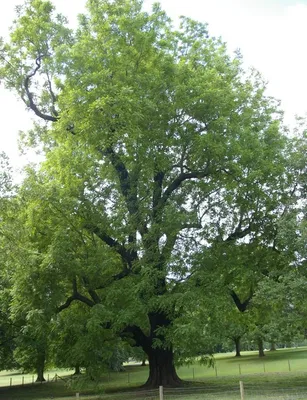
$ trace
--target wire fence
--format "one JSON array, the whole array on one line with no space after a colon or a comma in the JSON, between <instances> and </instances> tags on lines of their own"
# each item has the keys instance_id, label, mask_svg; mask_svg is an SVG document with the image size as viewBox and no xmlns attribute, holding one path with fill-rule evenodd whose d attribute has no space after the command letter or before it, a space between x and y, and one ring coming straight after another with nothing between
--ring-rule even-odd
<instances>
[{"instance_id":1,"label":"wire fence","mask_svg":"<svg viewBox=\"0 0 307 400\"><path fill-rule=\"evenodd\" d=\"M198 387L176 388L163 388L162 393L158 390L146 391L143 392L119 393L111 395L106 394L99 397L98 398L102 400L117 400L121 399L134 400L211 400L262 400L266 399L273 400L286 400L303 399L307 400L307 382L303 381L298 383L303 386L288 388L284 388L277 385L272 385L246 384L242 381L238 381L236 386L224 388L220 387ZM82 398L81 396L77 398Z\"/></svg>"},{"instance_id":2,"label":"wire fence","mask_svg":"<svg viewBox=\"0 0 307 400\"><path fill-rule=\"evenodd\" d=\"M65 397L66 400L73 400L77 399L90 400L171 400L266 400L297 400L295 399L307 400L307 386L299 388L290 388L286 389L277 387L265 388L260 387L257 385L247 385L240 388L240 384L239 381L237 387L228 390L207 388L203 387L195 388L189 388L163 389L162 396L160 390L152 390L132 392L125 392L113 394L105 394L94 396L88 396L77 393L71 397ZM64 400L64 399L58 399L54 398L54 400Z\"/></svg>"},{"instance_id":3,"label":"wire fence","mask_svg":"<svg viewBox=\"0 0 307 400\"><path fill-rule=\"evenodd\" d=\"M32 385L36 384L43 384L47 382L57 381L58 379L62 379L62 377L56 374L49 374L45 376L46 381L40 382L36 382L35 376L34 375L30 375L12 374L13 375L5 376L1 376L0 382L0 386L4 387L19 386L27 385L32 384Z\"/></svg>"},{"instance_id":4,"label":"wire fence","mask_svg":"<svg viewBox=\"0 0 307 400\"><path fill-rule=\"evenodd\" d=\"M71 400L79 399L88 400L180 400L266 400L297 400L295 399L307 400L307 380L296 381L294 387L287 387L287 385L281 385L280 382L272 383L269 379L267 382L251 383L250 382L238 381L234 384L223 387L223 385L209 386L195 386L176 388L163 388L152 390L138 390L119 392L112 394L104 393L97 395L86 395L78 391L72 396L65 397L65 400ZM64 378L55 375L50 381L66 380L70 378ZM62 397L50 397L54 400L64 400Z\"/></svg>"},{"instance_id":5,"label":"wire fence","mask_svg":"<svg viewBox=\"0 0 307 400\"><path fill-rule=\"evenodd\" d=\"M203 381L209 378L220 378L224 377L237 376L240 381L245 375L270 375L276 373L306 373L306 359L300 359L298 360L286 360L276 363L270 361L254 362L246 362L242 363L234 361L230 369L228 365L221 364L217 361L214 368L200 367L182 368L182 374L181 373L181 368L178 368L179 375L183 376L183 379L191 381ZM141 369L130 372L114 372L108 373L102 376L103 383L111 384L115 379L118 385L123 384L139 384L144 381L144 373ZM17 385L35 384L35 375L8 374L4 375L0 374L0 387L16 386ZM47 382L54 381L61 378L61 374L67 375L68 371L63 371L62 373L50 371L45 377Z\"/></svg>"},{"instance_id":6,"label":"wire fence","mask_svg":"<svg viewBox=\"0 0 307 400\"><path fill-rule=\"evenodd\" d=\"M262 400L266 399L275 400L307 399L307 377L306 372L295 373L296 381L287 380L293 373L288 371L284 373L269 373L240 375L231 382L224 384L224 377L216 375L216 380L212 381L210 385L197 379L198 382L193 383L195 377L190 379L191 385L186 387L174 388L163 388L162 394L157 390L143 390L131 389L131 391L120 392L112 394L100 392L102 394L96 395L84 395L81 390L70 397L65 397L65 400L79 399L96 400L167 400L229 400ZM73 376L62 376L50 373L45 376L47 382L35 382L35 375L23 375L9 376L5 377L6 386L41 385L50 382L58 382L65 381L66 383L72 380ZM123 373L123 379L131 383L133 375ZM251 377L259 377L261 374L263 379L253 383ZM112 386L112 378L109 374L105 379L105 382L111 381ZM53 400L64 400L55 396Z\"/></svg>"}]
</instances>

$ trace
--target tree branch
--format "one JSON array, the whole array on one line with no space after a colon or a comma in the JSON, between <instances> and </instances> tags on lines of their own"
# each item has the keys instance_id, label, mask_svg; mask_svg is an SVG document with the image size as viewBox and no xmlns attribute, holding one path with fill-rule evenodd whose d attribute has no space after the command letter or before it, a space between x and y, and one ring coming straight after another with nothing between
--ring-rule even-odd
<instances>
[{"instance_id":1,"label":"tree branch","mask_svg":"<svg viewBox=\"0 0 307 400\"><path fill-rule=\"evenodd\" d=\"M47 79L49 91L51 98L52 102L52 106L51 109L54 115L54 116L58 118L58 113L56 109L55 110L55 105L57 101L57 97L54 92L52 87L52 83L50 78L49 73L47 70L46 73Z\"/></svg>"},{"instance_id":2,"label":"tree branch","mask_svg":"<svg viewBox=\"0 0 307 400\"><path fill-rule=\"evenodd\" d=\"M124 328L121 334L121 336L125 338L128 335L132 335L136 343L136 346L142 347L144 349L149 348L151 344L149 337L145 335L140 327L134 325L132 326L128 326Z\"/></svg>"},{"instance_id":3,"label":"tree branch","mask_svg":"<svg viewBox=\"0 0 307 400\"><path fill-rule=\"evenodd\" d=\"M161 199L162 191L163 181L165 174L161 171L157 171L154 176L154 185L152 202L153 206L153 218L155 221L158 215L159 204Z\"/></svg>"},{"instance_id":4,"label":"tree branch","mask_svg":"<svg viewBox=\"0 0 307 400\"><path fill-rule=\"evenodd\" d=\"M95 304L99 304L101 301L100 297L98 295L95 290L89 287L89 281L87 277L83 276L82 279L87 290L90 296Z\"/></svg>"},{"instance_id":5,"label":"tree branch","mask_svg":"<svg viewBox=\"0 0 307 400\"><path fill-rule=\"evenodd\" d=\"M69 307L73 301L78 301L82 302L90 307L93 307L96 303L90 299L85 296L84 296L78 292L77 287L77 283L76 278L74 278L72 284L73 288L73 292L72 296L68 297L65 303L58 307L57 306L57 311L58 313Z\"/></svg>"},{"instance_id":6,"label":"tree branch","mask_svg":"<svg viewBox=\"0 0 307 400\"><path fill-rule=\"evenodd\" d=\"M36 66L35 68L31 73L27 75L24 81L24 87L26 95L27 95L27 99L25 99L23 95L22 98L23 102L24 101L26 105L32 109L37 116L46 121L49 121L54 122L58 121L58 117L42 113L36 105L33 99L33 92L32 94L29 88L30 86L30 79L35 76L38 71L41 67L41 61L45 55L41 55L36 58L35 64L36 62Z\"/></svg>"},{"instance_id":7,"label":"tree branch","mask_svg":"<svg viewBox=\"0 0 307 400\"><path fill-rule=\"evenodd\" d=\"M127 268L124 268L122 271L117 274L112 276L110 280L104 284L96 287L95 290L99 290L104 289L110 284L115 281L118 281L126 277L131 274L132 274L132 270Z\"/></svg>"},{"instance_id":8,"label":"tree branch","mask_svg":"<svg viewBox=\"0 0 307 400\"><path fill-rule=\"evenodd\" d=\"M129 267L132 267L132 263L136 260L138 259L137 251L133 249L128 250L122 245L117 241L110 236L108 235L96 226L91 224L86 224L85 227L88 231L94 234L98 237L111 248L113 248L121 257L124 263L129 265Z\"/></svg>"},{"instance_id":9,"label":"tree branch","mask_svg":"<svg viewBox=\"0 0 307 400\"><path fill-rule=\"evenodd\" d=\"M242 229L243 217L243 212L241 212L240 215L240 219L238 224L236 228L233 233L230 234L225 241L226 242L227 242L242 238L249 234L252 230L252 226L250 222L249 224L246 228Z\"/></svg>"},{"instance_id":10,"label":"tree branch","mask_svg":"<svg viewBox=\"0 0 307 400\"><path fill-rule=\"evenodd\" d=\"M226 242L227 242L242 238L249 234L252 230L252 228L250 224L249 226L244 229L240 229L242 228L238 226L233 233L230 234L225 241Z\"/></svg>"},{"instance_id":11,"label":"tree branch","mask_svg":"<svg viewBox=\"0 0 307 400\"><path fill-rule=\"evenodd\" d=\"M110 161L116 172L119 179L120 184L121 192L124 197L127 207L129 214L134 215L137 213L138 209L137 199L135 187L135 182L131 182L131 177L125 165L120 158L118 154L116 154L112 147L108 147L108 148L104 150L97 148L98 152L102 155L107 157Z\"/></svg>"},{"instance_id":12,"label":"tree branch","mask_svg":"<svg viewBox=\"0 0 307 400\"><path fill-rule=\"evenodd\" d=\"M161 201L163 205L165 204L173 192L177 190L184 181L194 179L201 179L206 177L210 175L209 167L207 166L204 171L194 171L182 173L176 178L173 181L167 188L163 194Z\"/></svg>"},{"instance_id":13,"label":"tree branch","mask_svg":"<svg viewBox=\"0 0 307 400\"><path fill-rule=\"evenodd\" d=\"M247 299L243 302L241 302L238 296L235 292L234 290L230 290L230 294L238 310L243 313L247 308L253 296L253 294L252 290L250 290L250 294Z\"/></svg>"}]
</instances>

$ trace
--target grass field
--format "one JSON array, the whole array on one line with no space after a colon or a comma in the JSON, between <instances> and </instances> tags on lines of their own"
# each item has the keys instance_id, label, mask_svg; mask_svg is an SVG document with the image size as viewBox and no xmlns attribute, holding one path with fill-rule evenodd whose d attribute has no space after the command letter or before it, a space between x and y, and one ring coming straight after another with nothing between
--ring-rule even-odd
<instances>
[{"instance_id":1,"label":"grass field","mask_svg":"<svg viewBox=\"0 0 307 400\"><path fill-rule=\"evenodd\" d=\"M235 358L233 354L222 354L216 355L216 368L209 368L197 364L190 366L179 367L178 373L181 378L190 382L185 387L178 389L169 389L165 391L164 399L198 400L203 399L240 399L239 380L243 381L246 399L307 399L307 348L298 348L296 349L285 349L266 353L266 357L259 359L256 352L244 352L240 358ZM22 375L17 373L5 372L0 373L0 400L63 400L76 398L76 392L80 392L80 398L95 399L145 399L150 400L157 399L157 391L143 392L137 388L147 380L148 368L135 365L128 365L125 372L106 374L99 384L76 386L76 384L67 384L59 377L56 382L40 384L32 384L32 375ZM45 376L51 381L56 374L69 380L70 371L48 371ZM12 384L17 386L8 387L12 378Z\"/></svg>"}]
</instances>

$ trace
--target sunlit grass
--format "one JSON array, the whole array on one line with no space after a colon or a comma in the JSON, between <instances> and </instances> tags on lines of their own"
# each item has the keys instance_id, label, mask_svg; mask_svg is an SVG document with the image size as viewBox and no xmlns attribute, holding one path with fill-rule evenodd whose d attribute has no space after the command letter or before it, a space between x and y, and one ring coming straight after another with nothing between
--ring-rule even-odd
<instances>
[{"instance_id":1,"label":"sunlit grass","mask_svg":"<svg viewBox=\"0 0 307 400\"><path fill-rule=\"evenodd\" d=\"M256 400L265 398L274 399L307 398L307 347L294 349L284 349L266 353L265 358L259 358L256 352L243 352L241 358L234 357L234 353L220 354L215 356L216 361L215 368L210 368L196 363L190 366L183 366L177 369L179 376L184 380L190 382L184 388L178 389L166 390L164 399L199 400L204 398L218 400L240 398L239 385L241 379L244 383L247 398ZM0 372L0 386L9 386L11 378L13 385L18 383L19 387L0 388L0 400L48 400L53 398L57 400L63 399L67 400L76 398L76 392L80 392L81 398L91 400L106 399L141 399L154 400L158 398L156 393L147 392L146 395L137 388L146 381L148 374L148 366L144 367L137 365L127 365L124 372L105 373L99 383L67 386L60 378L56 383L32 384L33 374L23 375L19 373L5 372ZM72 371L56 370L46 372L45 378L51 381L55 375L69 377Z\"/></svg>"}]
</instances>

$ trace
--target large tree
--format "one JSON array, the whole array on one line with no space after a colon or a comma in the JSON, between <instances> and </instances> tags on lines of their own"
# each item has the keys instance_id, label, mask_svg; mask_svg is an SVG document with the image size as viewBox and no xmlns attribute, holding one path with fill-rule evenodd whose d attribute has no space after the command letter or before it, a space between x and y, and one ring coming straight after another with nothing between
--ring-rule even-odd
<instances>
[{"instance_id":1,"label":"large tree","mask_svg":"<svg viewBox=\"0 0 307 400\"><path fill-rule=\"evenodd\" d=\"M272 222L279 212L280 204L287 199L290 175L285 173L286 138L283 132L282 115L275 100L265 95L265 83L257 72L243 73L240 53L229 57L224 43L219 39L209 37L206 25L182 17L180 28L175 29L158 4L154 5L151 13L143 12L140 0L87 1L87 14L79 16L79 26L75 32L69 31L64 17L56 15L50 1L29 0L18 11L9 42L2 46L0 75L7 87L17 91L25 104L40 120L25 138L45 149L46 160L40 172L30 174L20 197L28 203L24 217L31 243L37 249L39 279L31 281L32 286L44 281L45 303L56 305L59 312L77 300L98 310L103 328L110 329L143 348L148 357L150 370L147 386L180 384L174 365L174 340L171 332L183 302L192 298L186 291L191 291L190 274L199 268L215 268L213 256L206 265L203 255L217 245L268 238Z\"/></svg>"}]
</instances>

